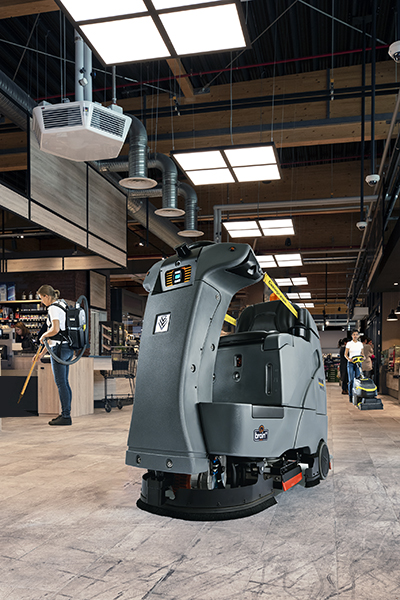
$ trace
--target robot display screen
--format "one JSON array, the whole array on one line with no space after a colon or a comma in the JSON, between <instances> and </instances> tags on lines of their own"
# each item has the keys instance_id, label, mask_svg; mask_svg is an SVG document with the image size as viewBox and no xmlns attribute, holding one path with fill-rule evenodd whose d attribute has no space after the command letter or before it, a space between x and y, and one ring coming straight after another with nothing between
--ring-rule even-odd
<instances>
[{"instance_id":1,"label":"robot display screen","mask_svg":"<svg viewBox=\"0 0 400 600\"><path fill-rule=\"evenodd\" d=\"M165 278L165 282L167 287L178 285L184 283L189 283L191 276L191 271L192 269L190 265L186 265L166 272Z\"/></svg>"},{"instance_id":2,"label":"robot display screen","mask_svg":"<svg viewBox=\"0 0 400 600\"><path fill-rule=\"evenodd\" d=\"M178 269L173 272L172 282L174 286L175 285L181 283L184 279L184 273L182 269Z\"/></svg>"}]
</instances>

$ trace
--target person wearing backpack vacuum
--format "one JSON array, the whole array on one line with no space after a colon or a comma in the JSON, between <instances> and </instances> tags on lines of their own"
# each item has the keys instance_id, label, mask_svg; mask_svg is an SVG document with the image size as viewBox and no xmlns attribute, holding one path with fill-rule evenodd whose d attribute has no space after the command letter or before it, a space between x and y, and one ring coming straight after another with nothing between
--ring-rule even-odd
<instances>
[{"instance_id":1,"label":"person wearing backpack vacuum","mask_svg":"<svg viewBox=\"0 0 400 600\"><path fill-rule=\"evenodd\" d=\"M55 303L66 302L60 299L60 291L54 290L52 286L46 284L41 286L38 291L39 296L42 303L48 309L47 324L47 330L40 338L40 343L47 343L52 351L64 362L70 362L74 354L74 350L70 347L67 341L63 340L60 333L66 329L66 311ZM69 364L63 364L59 362L51 355L50 357L53 375L57 386L61 405L61 414L48 423L52 426L66 426L72 424L71 415L71 408L72 392L68 381L69 371ZM48 350L45 346L40 355L40 359ZM59 339L54 339L57 335Z\"/></svg>"}]
</instances>

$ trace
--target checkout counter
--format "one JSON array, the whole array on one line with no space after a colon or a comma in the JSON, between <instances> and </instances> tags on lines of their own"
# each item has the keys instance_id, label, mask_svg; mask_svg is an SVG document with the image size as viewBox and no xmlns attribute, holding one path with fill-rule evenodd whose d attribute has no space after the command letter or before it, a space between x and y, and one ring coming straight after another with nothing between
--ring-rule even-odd
<instances>
[{"instance_id":1,"label":"checkout counter","mask_svg":"<svg viewBox=\"0 0 400 600\"><path fill-rule=\"evenodd\" d=\"M61 409L58 392L52 373L49 357L42 359L46 362L40 361L36 364L24 395L19 405L18 399L32 364L34 353L23 350L21 344L15 342L15 330L10 327L0 327L0 354L1 358L0 381L0 417L33 416L35 415L53 417L60 414ZM83 357L76 363L70 367L69 376L69 381L72 391L72 399L71 416L75 417L94 413L94 399L93 357Z\"/></svg>"}]
</instances>

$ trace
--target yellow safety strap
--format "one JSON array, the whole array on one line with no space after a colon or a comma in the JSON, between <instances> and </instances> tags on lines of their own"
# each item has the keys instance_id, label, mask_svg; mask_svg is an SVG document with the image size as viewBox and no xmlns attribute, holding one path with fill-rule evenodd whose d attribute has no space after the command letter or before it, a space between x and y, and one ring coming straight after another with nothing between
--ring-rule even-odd
<instances>
[{"instance_id":1,"label":"yellow safety strap","mask_svg":"<svg viewBox=\"0 0 400 600\"><path fill-rule=\"evenodd\" d=\"M279 298L292 313L298 318L298 313L297 311L279 288L273 281L270 276L266 273L265 272L264 278L264 282Z\"/></svg>"},{"instance_id":2,"label":"yellow safety strap","mask_svg":"<svg viewBox=\"0 0 400 600\"><path fill-rule=\"evenodd\" d=\"M298 318L298 313L297 311L279 288L273 281L267 273L265 273L264 278L264 282L278 297L293 314ZM224 320L232 325L236 326L236 319L227 314Z\"/></svg>"},{"instance_id":3,"label":"yellow safety strap","mask_svg":"<svg viewBox=\"0 0 400 600\"><path fill-rule=\"evenodd\" d=\"M235 326L236 326L236 319L231 316L227 314L226 315L224 320L229 323Z\"/></svg>"}]
</instances>

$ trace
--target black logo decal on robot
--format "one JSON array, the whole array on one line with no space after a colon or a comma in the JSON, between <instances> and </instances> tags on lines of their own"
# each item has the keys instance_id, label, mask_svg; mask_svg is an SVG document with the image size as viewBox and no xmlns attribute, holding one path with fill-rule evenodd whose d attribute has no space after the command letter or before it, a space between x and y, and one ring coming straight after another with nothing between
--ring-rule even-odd
<instances>
[{"instance_id":1,"label":"black logo decal on robot","mask_svg":"<svg viewBox=\"0 0 400 600\"><path fill-rule=\"evenodd\" d=\"M253 431L253 437L254 441L266 441L268 438L269 429L265 429L263 425L260 425L258 429Z\"/></svg>"},{"instance_id":2,"label":"black logo decal on robot","mask_svg":"<svg viewBox=\"0 0 400 600\"><path fill-rule=\"evenodd\" d=\"M169 313L165 314L157 315L156 320L154 331L154 333L164 333L168 331L170 322L171 313Z\"/></svg>"}]
</instances>

